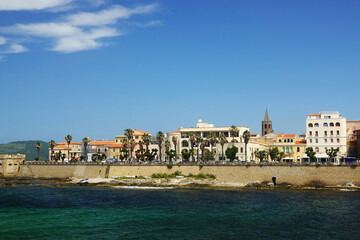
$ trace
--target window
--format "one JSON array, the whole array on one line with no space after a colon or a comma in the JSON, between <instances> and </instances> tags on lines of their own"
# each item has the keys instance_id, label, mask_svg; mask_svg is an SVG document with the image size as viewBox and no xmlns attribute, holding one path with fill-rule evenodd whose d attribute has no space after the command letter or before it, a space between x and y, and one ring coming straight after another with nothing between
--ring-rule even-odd
<instances>
[{"instance_id":1,"label":"window","mask_svg":"<svg viewBox=\"0 0 360 240\"><path fill-rule=\"evenodd\" d=\"M188 147L189 145L188 141L184 140L183 142L182 140L182 147Z\"/></svg>"},{"instance_id":2,"label":"window","mask_svg":"<svg viewBox=\"0 0 360 240\"><path fill-rule=\"evenodd\" d=\"M317 142L315 143L318 143L318 139L314 140Z\"/></svg>"},{"instance_id":3,"label":"window","mask_svg":"<svg viewBox=\"0 0 360 240\"><path fill-rule=\"evenodd\" d=\"M337 135L340 135L339 131L337 131Z\"/></svg>"},{"instance_id":4,"label":"window","mask_svg":"<svg viewBox=\"0 0 360 240\"><path fill-rule=\"evenodd\" d=\"M310 139L310 143L312 143L312 139Z\"/></svg>"},{"instance_id":5,"label":"window","mask_svg":"<svg viewBox=\"0 0 360 240\"><path fill-rule=\"evenodd\" d=\"M266 129L267 128L267 124L264 124L264 128Z\"/></svg>"},{"instance_id":6,"label":"window","mask_svg":"<svg viewBox=\"0 0 360 240\"><path fill-rule=\"evenodd\" d=\"M291 142L293 142L293 139L291 139Z\"/></svg>"},{"instance_id":7,"label":"window","mask_svg":"<svg viewBox=\"0 0 360 240\"><path fill-rule=\"evenodd\" d=\"M330 124L330 127L334 127L334 123L332 121Z\"/></svg>"},{"instance_id":8,"label":"window","mask_svg":"<svg viewBox=\"0 0 360 240\"><path fill-rule=\"evenodd\" d=\"M315 131L315 136L318 136L318 131Z\"/></svg>"},{"instance_id":9,"label":"window","mask_svg":"<svg viewBox=\"0 0 360 240\"><path fill-rule=\"evenodd\" d=\"M328 127L328 123L324 123L323 126L324 127Z\"/></svg>"},{"instance_id":10,"label":"window","mask_svg":"<svg viewBox=\"0 0 360 240\"><path fill-rule=\"evenodd\" d=\"M293 151L293 147L291 145L290 150L292 153Z\"/></svg>"},{"instance_id":11,"label":"window","mask_svg":"<svg viewBox=\"0 0 360 240\"><path fill-rule=\"evenodd\" d=\"M327 143L327 139L324 139L325 143Z\"/></svg>"},{"instance_id":12,"label":"window","mask_svg":"<svg viewBox=\"0 0 360 240\"><path fill-rule=\"evenodd\" d=\"M113 148L113 152L115 152L115 148Z\"/></svg>"},{"instance_id":13,"label":"window","mask_svg":"<svg viewBox=\"0 0 360 240\"><path fill-rule=\"evenodd\" d=\"M312 131L311 132L310 130L309 135L312 136Z\"/></svg>"},{"instance_id":14,"label":"window","mask_svg":"<svg viewBox=\"0 0 360 240\"><path fill-rule=\"evenodd\" d=\"M340 127L340 123L338 121L336 124L336 127Z\"/></svg>"},{"instance_id":15,"label":"window","mask_svg":"<svg viewBox=\"0 0 360 240\"><path fill-rule=\"evenodd\" d=\"M289 147L286 147L286 152L289 153Z\"/></svg>"},{"instance_id":16,"label":"window","mask_svg":"<svg viewBox=\"0 0 360 240\"><path fill-rule=\"evenodd\" d=\"M325 119L330 119L332 117L330 116L324 116Z\"/></svg>"},{"instance_id":17,"label":"window","mask_svg":"<svg viewBox=\"0 0 360 240\"><path fill-rule=\"evenodd\" d=\"M313 127L313 125L314 124L310 123L309 122L308 127Z\"/></svg>"},{"instance_id":18,"label":"window","mask_svg":"<svg viewBox=\"0 0 360 240\"><path fill-rule=\"evenodd\" d=\"M324 135L327 136L327 131L324 131Z\"/></svg>"},{"instance_id":19,"label":"window","mask_svg":"<svg viewBox=\"0 0 360 240\"><path fill-rule=\"evenodd\" d=\"M330 131L330 135L333 135L333 131Z\"/></svg>"},{"instance_id":20,"label":"window","mask_svg":"<svg viewBox=\"0 0 360 240\"><path fill-rule=\"evenodd\" d=\"M280 142L283 140L279 139L279 143Z\"/></svg>"},{"instance_id":21,"label":"window","mask_svg":"<svg viewBox=\"0 0 360 240\"><path fill-rule=\"evenodd\" d=\"M319 127L319 125L320 124L316 123L315 122L314 127Z\"/></svg>"},{"instance_id":22,"label":"window","mask_svg":"<svg viewBox=\"0 0 360 240\"><path fill-rule=\"evenodd\" d=\"M135 139L139 139L139 136L135 136Z\"/></svg>"},{"instance_id":23,"label":"window","mask_svg":"<svg viewBox=\"0 0 360 240\"><path fill-rule=\"evenodd\" d=\"M300 152L300 147L297 147L297 152Z\"/></svg>"},{"instance_id":24,"label":"window","mask_svg":"<svg viewBox=\"0 0 360 240\"><path fill-rule=\"evenodd\" d=\"M315 149L315 152L319 152L319 148L317 146Z\"/></svg>"},{"instance_id":25,"label":"window","mask_svg":"<svg viewBox=\"0 0 360 240\"><path fill-rule=\"evenodd\" d=\"M331 143L333 143L333 139L331 139Z\"/></svg>"},{"instance_id":26,"label":"window","mask_svg":"<svg viewBox=\"0 0 360 240\"><path fill-rule=\"evenodd\" d=\"M243 147L241 147L240 150L241 153L243 153Z\"/></svg>"},{"instance_id":27,"label":"window","mask_svg":"<svg viewBox=\"0 0 360 240\"><path fill-rule=\"evenodd\" d=\"M340 139L337 139L337 143L340 143Z\"/></svg>"}]
</instances>

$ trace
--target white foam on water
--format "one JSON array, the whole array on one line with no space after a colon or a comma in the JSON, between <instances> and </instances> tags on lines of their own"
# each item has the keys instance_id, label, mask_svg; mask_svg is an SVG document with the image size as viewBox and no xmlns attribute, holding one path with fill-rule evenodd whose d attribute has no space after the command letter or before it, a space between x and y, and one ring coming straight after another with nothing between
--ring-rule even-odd
<instances>
[{"instance_id":1,"label":"white foam on water","mask_svg":"<svg viewBox=\"0 0 360 240\"><path fill-rule=\"evenodd\" d=\"M339 189L339 191L355 191L357 190L349 189Z\"/></svg>"},{"instance_id":2,"label":"white foam on water","mask_svg":"<svg viewBox=\"0 0 360 240\"><path fill-rule=\"evenodd\" d=\"M112 186L113 188L126 189L174 189L174 187L150 187L134 186Z\"/></svg>"}]
</instances>

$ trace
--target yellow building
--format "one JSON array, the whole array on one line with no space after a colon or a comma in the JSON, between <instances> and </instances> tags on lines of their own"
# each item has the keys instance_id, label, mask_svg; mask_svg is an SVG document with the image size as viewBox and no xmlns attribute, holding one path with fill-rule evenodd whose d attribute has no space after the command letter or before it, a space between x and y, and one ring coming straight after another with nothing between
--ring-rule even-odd
<instances>
[{"instance_id":1,"label":"yellow building","mask_svg":"<svg viewBox=\"0 0 360 240\"><path fill-rule=\"evenodd\" d=\"M121 161L121 156L125 154L124 153L120 151L123 149L124 145L119 143L115 143L109 146L109 159L117 159L117 161Z\"/></svg>"},{"instance_id":2,"label":"yellow building","mask_svg":"<svg viewBox=\"0 0 360 240\"><path fill-rule=\"evenodd\" d=\"M279 151L284 153L281 160L283 162L288 162L301 163L301 160L306 149L306 142L307 141L302 138L298 138L296 134L286 134L280 133L282 134L277 134L276 138L276 142L270 146L268 147L277 147Z\"/></svg>"}]
</instances>

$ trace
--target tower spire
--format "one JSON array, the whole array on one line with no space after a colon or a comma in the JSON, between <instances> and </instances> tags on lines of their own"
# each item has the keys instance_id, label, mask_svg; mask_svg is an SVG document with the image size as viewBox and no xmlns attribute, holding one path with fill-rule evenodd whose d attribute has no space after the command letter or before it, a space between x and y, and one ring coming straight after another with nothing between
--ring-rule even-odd
<instances>
[{"instance_id":1,"label":"tower spire","mask_svg":"<svg viewBox=\"0 0 360 240\"><path fill-rule=\"evenodd\" d=\"M268 110L266 108L265 118L264 116L264 121L270 121L269 118L268 114Z\"/></svg>"}]
</instances>

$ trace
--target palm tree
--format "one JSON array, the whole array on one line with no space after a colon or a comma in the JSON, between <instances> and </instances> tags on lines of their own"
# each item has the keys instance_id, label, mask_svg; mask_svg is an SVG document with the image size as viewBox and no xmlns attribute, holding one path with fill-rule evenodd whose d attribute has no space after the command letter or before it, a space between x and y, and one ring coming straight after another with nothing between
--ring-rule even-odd
<instances>
[{"instance_id":1,"label":"palm tree","mask_svg":"<svg viewBox=\"0 0 360 240\"><path fill-rule=\"evenodd\" d=\"M66 141L68 145L68 160L71 160L69 159L70 155L70 145L72 140L72 136L71 135L67 135L65 138Z\"/></svg>"},{"instance_id":2,"label":"palm tree","mask_svg":"<svg viewBox=\"0 0 360 240\"><path fill-rule=\"evenodd\" d=\"M177 154L177 137L175 136L172 137L172 142L174 145L175 150L175 154Z\"/></svg>"},{"instance_id":3,"label":"palm tree","mask_svg":"<svg viewBox=\"0 0 360 240\"><path fill-rule=\"evenodd\" d=\"M202 138L200 142L201 146L200 144L201 152L201 160L203 163L204 159L204 153L205 147L208 141L207 139Z\"/></svg>"},{"instance_id":4,"label":"palm tree","mask_svg":"<svg viewBox=\"0 0 360 240\"><path fill-rule=\"evenodd\" d=\"M201 133L200 132L196 132L195 134L196 138L197 148L197 161L199 158L199 148L201 140Z\"/></svg>"},{"instance_id":5,"label":"palm tree","mask_svg":"<svg viewBox=\"0 0 360 240\"><path fill-rule=\"evenodd\" d=\"M130 154L130 158L132 158L132 153L134 149L137 144L135 140L134 139L130 139L128 142Z\"/></svg>"},{"instance_id":6,"label":"palm tree","mask_svg":"<svg viewBox=\"0 0 360 240\"><path fill-rule=\"evenodd\" d=\"M164 140L164 134L160 131L159 131L156 136L156 139L158 143L159 149L160 159L160 163L162 159L162 151L161 153L162 147L162 143Z\"/></svg>"},{"instance_id":7,"label":"palm tree","mask_svg":"<svg viewBox=\"0 0 360 240\"><path fill-rule=\"evenodd\" d=\"M143 152L144 148L143 150L144 143L141 139L138 143L139 147L141 153L143 153Z\"/></svg>"},{"instance_id":8,"label":"palm tree","mask_svg":"<svg viewBox=\"0 0 360 240\"><path fill-rule=\"evenodd\" d=\"M239 130L235 125L232 125L229 130L231 138L232 136L234 140L235 137L237 132L238 134Z\"/></svg>"},{"instance_id":9,"label":"palm tree","mask_svg":"<svg viewBox=\"0 0 360 240\"><path fill-rule=\"evenodd\" d=\"M215 133L213 132L211 132L207 137L209 142L211 146L211 152L213 151L213 147L216 143L217 141L217 137Z\"/></svg>"},{"instance_id":10,"label":"palm tree","mask_svg":"<svg viewBox=\"0 0 360 240\"><path fill-rule=\"evenodd\" d=\"M130 143L130 141L133 137L134 131L130 129L125 129L124 132L126 133L124 133L128 140L129 145ZM132 156L132 153L129 152L129 155L130 156ZM129 150L130 151L131 148L129 148Z\"/></svg>"},{"instance_id":11,"label":"palm tree","mask_svg":"<svg viewBox=\"0 0 360 240\"><path fill-rule=\"evenodd\" d=\"M224 160L224 152L223 147L224 149L224 144L228 142L227 141L225 134L224 136L224 133L220 133L219 140L220 143L222 148L222 160Z\"/></svg>"},{"instance_id":12,"label":"palm tree","mask_svg":"<svg viewBox=\"0 0 360 240\"><path fill-rule=\"evenodd\" d=\"M84 160L87 161L87 149L89 142L90 144L90 139L86 137L81 141L83 141L84 151L85 155Z\"/></svg>"},{"instance_id":13,"label":"palm tree","mask_svg":"<svg viewBox=\"0 0 360 240\"><path fill-rule=\"evenodd\" d=\"M250 132L247 130L246 129L243 133L243 137L245 144L245 161L247 161L247 145L250 139Z\"/></svg>"},{"instance_id":14,"label":"palm tree","mask_svg":"<svg viewBox=\"0 0 360 240\"><path fill-rule=\"evenodd\" d=\"M151 142L151 136L148 134L144 133L142 136L142 140L143 140L146 146L146 151L150 150L149 149L149 146Z\"/></svg>"},{"instance_id":15,"label":"palm tree","mask_svg":"<svg viewBox=\"0 0 360 240\"><path fill-rule=\"evenodd\" d=\"M123 150L124 148L126 152L128 148L128 142L129 142L127 138L124 138L124 140L123 138L121 142L123 143Z\"/></svg>"},{"instance_id":16,"label":"palm tree","mask_svg":"<svg viewBox=\"0 0 360 240\"><path fill-rule=\"evenodd\" d=\"M50 140L48 143L50 147L51 151L50 158L51 162L53 160L54 148L56 146L56 142L54 140Z\"/></svg>"},{"instance_id":17,"label":"palm tree","mask_svg":"<svg viewBox=\"0 0 360 240\"><path fill-rule=\"evenodd\" d=\"M37 160L40 161L40 150L42 146L41 142L37 142L36 145L37 150L38 152L38 156Z\"/></svg>"},{"instance_id":18,"label":"palm tree","mask_svg":"<svg viewBox=\"0 0 360 240\"><path fill-rule=\"evenodd\" d=\"M191 150L192 160L194 163L194 153L193 149L196 142L196 136L194 132L190 132L189 135L189 139L191 146Z\"/></svg>"},{"instance_id":19,"label":"palm tree","mask_svg":"<svg viewBox=\"0 0 360 240\"><path fill-rule=\"evenodd\" d=\"M170 148L171 144L169 140L167 140L164 142L165 150L166 152L170 150Z\"/></svg>"}]
</instances>

